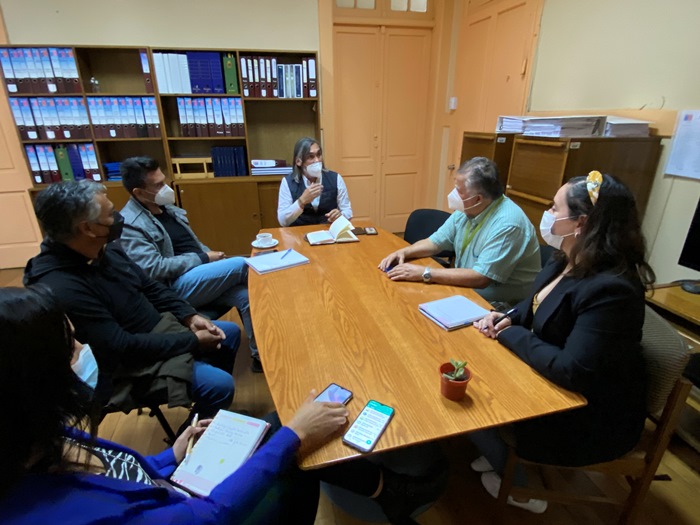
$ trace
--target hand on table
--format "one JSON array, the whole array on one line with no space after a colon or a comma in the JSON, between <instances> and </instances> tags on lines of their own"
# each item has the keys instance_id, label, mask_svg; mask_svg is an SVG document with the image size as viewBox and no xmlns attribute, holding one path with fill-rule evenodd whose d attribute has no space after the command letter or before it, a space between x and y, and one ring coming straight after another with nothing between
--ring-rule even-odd
<instances>
[{"instance_id":1,"label":"hand on table","mask_svg":"<svg viewBox=\"0 0 700 525\"><path fill-rule=\"evenodd\" d=\"M409 281L418 282L423 280L422 275L425 267L407 263L397 265L387 272L387 276L394 281Z\"/></svg>"},{"instance_id":2,"label":"hand on table","mask_svg":"<svg viewBox=\"0 0 700 525\"><path fill-rule=\"evenodd\" d=\"M324 443L332 435L347 423L348 413L347 409L342 403L322 402L315 402L316 391L312 390L309 395L291 419L287 426L296 433L305 448L309 446L318 446Z\"/></svg>"},{"instance_id":3,"label":"hand on table","mask_svg":"<svg viewBox=\"0 0 700 525\"><path fill-rule=\"evenodd\" d=\"M490 312L489 314L480 320L474 322L473 326L485 335L491 338L496 339L499 332L512 325L511 319L503 314L499 312ZM501 319L495 324L494 326L494 321Z\"/></svg>"},{"instance_id":4,"label":"hand on table","mask_svg":"<svg viewBox=\"0 0 700 525\"><path fill-rule=\"evenodd\" d=\"M406 258L405 253L405 249L400 249L390 254L386 257L379 263L378 268L383 271L387 271L387 269L392 267L395 265L404 263Z\"/></svg>"},{"instance_id":5,"label":"hand on table","mask_svg":"<svg viewBox=\"0 0 700 525\"><path fill-rule=\"evenodd\" d=\"M338 219L341 215L341 212L337 209L335 209L325 214L325 216L328 220L329 223L331 223Z\"/></svg>"}]
</instances>

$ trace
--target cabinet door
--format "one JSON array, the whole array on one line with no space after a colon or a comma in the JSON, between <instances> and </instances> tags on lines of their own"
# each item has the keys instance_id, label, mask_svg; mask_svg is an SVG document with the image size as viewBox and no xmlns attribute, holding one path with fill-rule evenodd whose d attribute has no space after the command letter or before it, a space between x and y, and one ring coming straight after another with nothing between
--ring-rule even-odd
<instances>
[{"instance_id":1,"label":"cabinet door","mask_svg":"<svg viewBox=\"0 0 700 525\"><path fill-rule=\"evenodd\" d=\"M515 191L535 196L547 200L551 200L561 186L564 173L567 163L567 140L553 140L516 138L513 151L508 182L508 188Z\"/></svg>"},{"instance_id":2,"label":"cabinet door","mask_svg":"<svg viewBox=\"0 0 700 525\"><path fill-rule=\"evenodd\" d=\"M262 228L277 228L280 226L277 218L277 209L280 181L274 182L266 182L258 183L258 195L259 201L261 222Z\"/></svg>"},{"instance_id":3,"label":"cabinet door","mask_svg":"<svg viewBox=\"0 0 700 525\"><path fill-rule=\"evenodd\" d=\"M246 255L250 253L251 244L261 227L257 183L253 181L243 181L239 180L225 181L216 180L214 181L180 181L175 184L181 205L187 212L191 227L203 243L213 250L223 251L228 255Z\"/></svg>"}]
</instances>

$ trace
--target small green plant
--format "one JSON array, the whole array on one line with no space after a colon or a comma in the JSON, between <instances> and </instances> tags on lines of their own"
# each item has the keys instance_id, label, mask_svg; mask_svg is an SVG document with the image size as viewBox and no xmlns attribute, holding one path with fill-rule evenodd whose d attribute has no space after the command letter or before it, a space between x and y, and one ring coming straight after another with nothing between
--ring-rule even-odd
<instances>
[{"instance_id":1,"label":"small green plant","mask_svg":"<svg viewBox=\"0 0 700 525\"><path fill-rule=\"evenodd\" d=\"M454 369L452 372L447 373L443 373L443 375L446 379L454 381L464 381L467 377L466 373L467 361L457 361L453 359L450 359L450 363L453 365Z\"/></svg>"}]
</instances>

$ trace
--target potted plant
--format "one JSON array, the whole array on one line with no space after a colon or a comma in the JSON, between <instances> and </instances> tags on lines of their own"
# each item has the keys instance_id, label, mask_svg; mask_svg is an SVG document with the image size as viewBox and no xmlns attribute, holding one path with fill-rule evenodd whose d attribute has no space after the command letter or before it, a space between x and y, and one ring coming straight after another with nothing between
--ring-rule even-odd
<instances>
[{"instance_id":1,"label":"potted plant","mask_svg":"<svg viewBox=\"0 0 700 525\"><path fill-rule=\"evenodd\" d=\"M460 401L465 396L467 385L471 378L471 373L467 366L467 361L458 361L451 359L449 363L444 363L440 366L441 382L441 391L442 395L451 400L456 401Z\"/></svg>"}]
</instances>

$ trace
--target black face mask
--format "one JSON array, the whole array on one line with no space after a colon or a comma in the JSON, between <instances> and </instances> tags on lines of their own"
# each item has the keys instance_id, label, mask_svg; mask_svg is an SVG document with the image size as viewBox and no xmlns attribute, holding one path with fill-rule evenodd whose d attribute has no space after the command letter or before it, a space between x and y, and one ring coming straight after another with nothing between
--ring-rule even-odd
<instances>
[{"instance_id":1,"label":"black face mask","mask_svg":"<svg viewBox=\"0 0 700 525\"><path fill-rule=\"evenodd\" d=\"M124 223L124 218L116 209L113 213L114 222L110 225L99 223L95 223L108 228L109 228L106 241L107 243L111 242L120 238L122 234Z\"/></svg>"}]
</instances>

